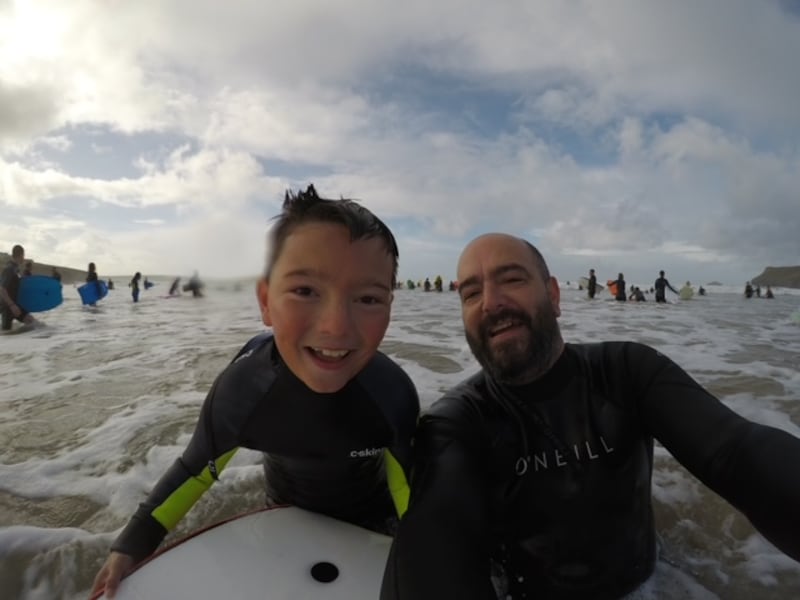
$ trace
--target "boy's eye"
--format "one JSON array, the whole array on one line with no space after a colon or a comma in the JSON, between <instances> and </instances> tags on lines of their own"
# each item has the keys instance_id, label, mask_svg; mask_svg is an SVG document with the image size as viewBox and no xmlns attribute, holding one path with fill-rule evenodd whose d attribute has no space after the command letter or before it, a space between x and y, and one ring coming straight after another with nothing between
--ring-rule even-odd
<instances>
[{"instance_id":1,"label":"boy's eye","mask_svg":"<svg viewBox=\"0 0 800 600\"><path fill-rule=\"evenodd\" d=\"M360 297L359 301L364 304L371 305L382 303L382 299L376 296L369 295L365 295Z\"/></svg>"},{"instance_id":2,"label":"boy's eye","mask_svg":"<svg viewBox=\"0 0 800 600\"><path fill-rule=\"evenodd\" d=\"M294 293L300 296L308 296L312 294L313 292L311 288L310 287L300 286L302 287L297 287L292 290L293 292Z\"/></svg>"}]
</instances>

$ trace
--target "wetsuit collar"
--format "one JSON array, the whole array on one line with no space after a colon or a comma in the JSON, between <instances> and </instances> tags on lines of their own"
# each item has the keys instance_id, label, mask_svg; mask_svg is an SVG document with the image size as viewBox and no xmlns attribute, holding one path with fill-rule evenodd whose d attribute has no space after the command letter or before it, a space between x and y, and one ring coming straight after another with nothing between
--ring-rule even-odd
<instances>
[{"instance_id":1,"label":"wetsuit collar","mask_svg":"<svg viewBox=\"0 0 800 600\"><path fill-rule=\"evenodd\" d=\"M556 394L569 383L572 370L573 359L566 343L564 349L554 364L545 374L532 382L516 386L500 384L508 393L520 400L527 401L534 401L547 398Z\"/></svg>"}]
</instances>

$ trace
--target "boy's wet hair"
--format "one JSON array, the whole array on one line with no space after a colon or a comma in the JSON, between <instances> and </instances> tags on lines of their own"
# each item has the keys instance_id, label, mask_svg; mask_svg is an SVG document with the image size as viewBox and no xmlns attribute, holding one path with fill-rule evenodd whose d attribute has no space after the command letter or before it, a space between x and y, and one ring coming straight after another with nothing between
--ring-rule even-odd
<instances>
[{"instance_id":1,"label":"boy's wet hair","mask_svg":"<svg viewBox=\"0 0 800 600\"><path fill-rule=\"evenodd\" d=\"M399 253L395 238L389 228L369 210L352 199L326 199L319 196L311 183L305 191L294 193L290 190L286 191L281 213L274 218L275 224L269 235L267 264L265 274L268 280L274 266L282 251L285 241L290 234L300 226L309 223L329 223L342 225L348 229L351 241L365 239L378 238L383 241L386 251L392 258L393 263L392 280L392 287L394 287L397 273Z\"/></svg>"}]
</instances>

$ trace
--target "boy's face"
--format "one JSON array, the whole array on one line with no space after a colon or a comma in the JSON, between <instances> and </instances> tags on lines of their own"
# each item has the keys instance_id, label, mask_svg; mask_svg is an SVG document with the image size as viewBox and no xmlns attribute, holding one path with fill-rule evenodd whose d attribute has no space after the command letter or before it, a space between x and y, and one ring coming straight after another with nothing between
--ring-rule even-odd
<instances>
[{"instance_id":1,"label":"boy's face","mask_svg":"<svg viewBox=\"0 0 800 600\"><path fill-rule=\"evenodd\" d=\"M298 227L286 238L280 255L274 263L269 281L261 280L257 291L263 322L272 328L278 349L287 366L311 389L320 393L331 393L339 390L363 368L374 355L388 327L392 298L393 261L381 239L374 238L351 241L348 230L344 226L327 223L308 223Z\"/></svg>"}]
</instances>

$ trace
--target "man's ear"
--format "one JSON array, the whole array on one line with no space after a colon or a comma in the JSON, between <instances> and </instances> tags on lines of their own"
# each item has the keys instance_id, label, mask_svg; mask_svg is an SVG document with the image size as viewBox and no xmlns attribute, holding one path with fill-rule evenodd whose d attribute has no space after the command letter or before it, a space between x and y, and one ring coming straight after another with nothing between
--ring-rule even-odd
<instances>
[{"instance_id":1,"label":"man's ear","mask_svg":"<svg viewBox=\"0 0 800 600\"><path fill-rule=\"evenodd\" d=\"M559 317L561 316L560 303L560 288L557 280L555 276L551 276L547 285L547 292L551 302L555 316Z\"/></svg>"},{"instance_id":2,"label":"man's ear","mask_svg":"<svg viewBox=\"0 0 800 600\"><path fill-rule=\"evenodd\" d=\"M256 288L256 294L263 323L267 326L272 326L272 322L270 314L269 303L269 283L266 279L262 278L258 282Z\"/></svg>"}]
</instances>

